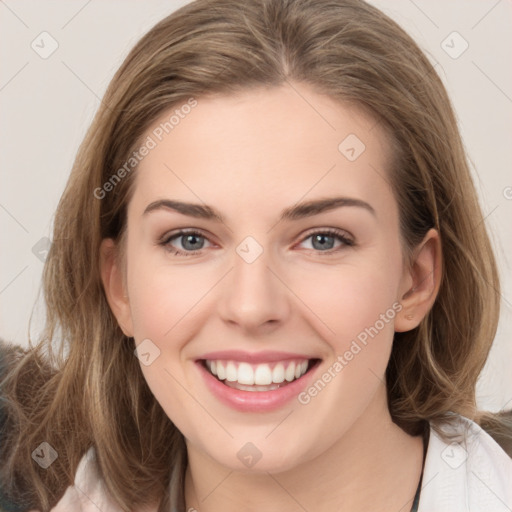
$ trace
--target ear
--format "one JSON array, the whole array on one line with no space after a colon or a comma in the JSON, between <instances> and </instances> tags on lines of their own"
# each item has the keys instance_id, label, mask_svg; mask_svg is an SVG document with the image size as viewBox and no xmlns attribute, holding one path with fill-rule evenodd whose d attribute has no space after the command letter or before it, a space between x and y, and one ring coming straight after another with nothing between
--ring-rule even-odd
<instances>
[{"instance_id":1,"label":"ear","mask_svg":"<svg viewBox=\"0 0 512 512\"><path fill-rule=\"evenodd\" d=\"M103 240L100 247L100 262L101 278L108 303L120 327L125 335L129 337L133 337L133 329L131 317L131 311L126 289L126 285L122 269L119 263L118 248L112 239L108 238Z\"/></svg>"},{"instance_id":2,"label":"ear","mask_svg":"<svg viewBox=\"0 0 512 512\"><path fill-rule=\"evenodd\" d=\"M410 266L405 270L402 282L400 303L402 308L395 318L395 332L401 332L409 331L417 327L433 306L439 290L442 273L442 259L441 242L439 234L436 229L430 229L414 252Z\"/></svg>"}]
</instances>

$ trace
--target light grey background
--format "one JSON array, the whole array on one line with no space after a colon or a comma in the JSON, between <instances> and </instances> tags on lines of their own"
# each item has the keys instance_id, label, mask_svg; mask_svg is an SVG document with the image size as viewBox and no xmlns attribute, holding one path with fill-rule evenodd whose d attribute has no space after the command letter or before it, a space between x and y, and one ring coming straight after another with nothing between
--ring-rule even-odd
<instances>
[{"instance_id":1,"label":"light grey background","mask_svg":"<svg viewBox=\"0 0 512 512\"><path fill-rule=\"evenodd\" d=\"M50 238L54 212L70 171L76 152L110 79L134 43L158 21L188 1L86 0L50 1L31 0L0 0L0 174L0 337L22 345L27 345L29 317L36 303L31 334L35 339L42 325L44 309L41 299L37 302L46 237ZM502 312L497 337L478 387L478 406L493 411L512 407L512 328L511 262L512 234L509 228L512 209L512 67L512 2L505 0L430 0L371 0L407 30L425 51L446 85L456 110L462 135L470 158L487 225L495 244L502 277ZM51 50L52 38L59 46L47 59L39 56Z\"/></svg>"}]
</instances>

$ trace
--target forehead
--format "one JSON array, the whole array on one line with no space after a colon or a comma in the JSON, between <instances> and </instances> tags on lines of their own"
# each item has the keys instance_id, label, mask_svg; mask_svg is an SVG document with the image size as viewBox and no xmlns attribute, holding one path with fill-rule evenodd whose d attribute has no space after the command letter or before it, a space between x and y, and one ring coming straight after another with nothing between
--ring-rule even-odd
<instances>
[{"instance_id":1,"label":"forehead","mask_svg":"<svg viewBox=\"0 0 512 512\"><path fill-rule=\"evenodd\" d=\"M355 105L335 101L303 84L287 84L280 87L252 89L236 95L197 97L195 106L186 108L175 105L156 120L145 133L142 140L151 140L152 148L137 166L132 209L142 210L147 202L168 196L196 202L200 199L227 208L227 201L240 211L261 205L262 200L269 206L275 202L281 204L337 193L356 196L364 199L385 202L392 194L387 173L391 156L386 134L374 118Z\"/></svg>"}]
</instances>

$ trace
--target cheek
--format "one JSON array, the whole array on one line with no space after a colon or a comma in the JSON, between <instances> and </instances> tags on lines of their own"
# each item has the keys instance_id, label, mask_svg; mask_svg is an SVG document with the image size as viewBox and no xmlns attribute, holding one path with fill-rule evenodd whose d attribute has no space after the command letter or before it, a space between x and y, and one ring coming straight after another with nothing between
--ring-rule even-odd
<instances>
[{"instance_id":1,"label":"cheek","mask_svg":"<svg viewBox=\"0 0 512 512\"><path fill-rule=\"evenodd\" d=\"M128 281L134 336L138 347L147 347L141 353L150 353L148 362L139 356L142 373L152 393L180 431L190 432L194 427L194 416L189 408L195 405L186 389L190 388L184 363L185 353L183 349L194 336L200 325L195 319L203 304L202 298L214 282L211 272L187 270L184 266L178 267L147 261L140 256L132 259L132 268L128 270Z\"/></svg>"},{"instance_id":2,"label":"cheek","mask_svg":"<svg viewBox=\"0 0 512 512\"><path fill-rule=\"evenodd\" d=\"M176 333L183 329L183 325L188 324L200 306L201 300L215 284L216 275L212 275L212 270L199 266L193 268L188 266L170 265L160 256L156 262L154 257L144 260L142 255L136 259L134 257L132 269L128 271L128 284L131 310L135 339L141 338L153 338L157 340L164 340L176 338Z\"/></svg>"},{"instance_id":3,"label":"cheek","mask_svg":"<svg viewBox=\"0 0 512 512\"><path fill-rule=\"evenodd\" d=\"M395 315L401 307L396 298L396 291L401 267L396 263L382 266L374 260L370 263L351 266L340 266L338 271L318 272L302 273L300 296L307 297L307 305L318 319L316 323L329 347L329 354L325 363L324 372L301 397L301 403L316 409L315 420L311 420L319 429L321 424L337 425L339 429L348 428L351 422L367 407L384 380L393 341ZM327 330L320 324L329 326Z\"/></svg>"},{"instance_id":4,"label":"cheek","mask_svg":"<svg viewBox=\"0 0 512 512\"><path fill-rule=\"evenodd\" d=\"M397 301L397 291L400 269L396 263L382 267L377 264L369 262L367 264L353 265L341 265L323 269L313 268L309 271L302 271L292 285L300 297L305 297L304 301L317 318L328 327L329 338L341 349L345 347L346 343L377 323L377 327L387 336L393 331L393 319L396 313ZM385 315L384 327L380 320Z\"/></svg>"}]
</instances>

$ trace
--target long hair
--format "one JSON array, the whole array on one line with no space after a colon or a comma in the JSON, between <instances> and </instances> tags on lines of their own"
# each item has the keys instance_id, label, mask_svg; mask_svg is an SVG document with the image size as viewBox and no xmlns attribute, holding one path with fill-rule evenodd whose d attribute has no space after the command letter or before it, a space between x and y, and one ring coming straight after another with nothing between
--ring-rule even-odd
<instances>
[{"instance_id":1,"label":"long hair","mask_svg":"<svg viewBox=\"0 0 512 512\"><path fill-rule=\"evenodd\" d=\"M55 216L52 245L44 266L43 285L48 320L41 338L15 356L1 385L7 427L3 428L2 482L15 501L48 512L72 482L79 460L90 446L95 449L99 471L110 494L126 512L148 503L169 503L169 474L173 467L182 480L186 462L184 438L151 394L134 353L134 341L123 334L107 303L99 272L99 246L106 236L119 241L126 226L126 212L133 188L136 165L119 180L113 178L138 148L147 129L164 112L210 95L228 95L255 87L276 87L291 81L304 83L335 100L352 102L369 112L393 140L393 161L388 173L400 211L400 230L406 257L432 227L438 230L442 239L443 274L436 302L418 327L408 332L396 333L386 374L389 408L393 421L411 435L418 434L427 420L436 428L450 421L454 411L479 422L483 417L476 407L475 387L495 335L499 313L500 290L497 269L450 100L436 71L410 36L385 14L361 0L197 0L179 9L153 27L132 49L112 80L78 153ZM47 470L36 465L30 455L44 440L55 449L59 456ZM174 498L183 507L182 487Z\"/></svg>"}]
</instances>

